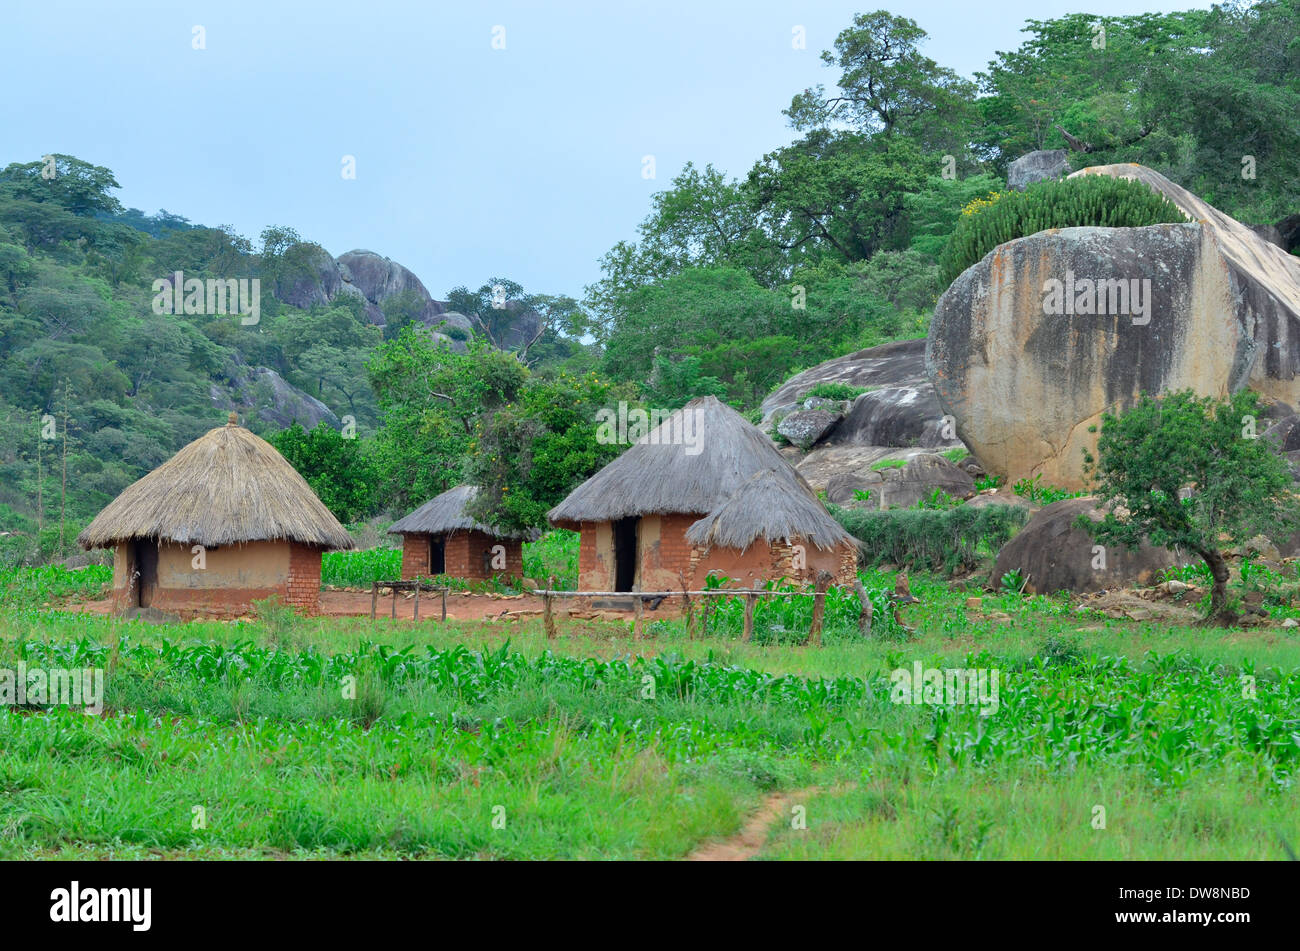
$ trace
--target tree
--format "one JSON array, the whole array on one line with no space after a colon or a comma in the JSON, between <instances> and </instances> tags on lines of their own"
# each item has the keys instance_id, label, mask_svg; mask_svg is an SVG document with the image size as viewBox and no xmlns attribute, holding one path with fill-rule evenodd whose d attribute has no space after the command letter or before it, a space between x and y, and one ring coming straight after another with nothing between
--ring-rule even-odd
<instances>
[{"instance_id":1,"label":"tree","mask_svg":"<svg viewBox=\"0 0 1300 951\"><path fill-rule=\"evenodd\" d=\"M360 440L346 437L326 423L322 422L309 432L297 423L271 436L267 439L305 479L322 502L339 521L346 524L373 514L376 508L376 481L372 463L365 453Z\"/></svg>"},{"instance_id":2,"label":"tree","mask_svg":"<svg viewBox=\"0 0 1300 951\"><path fill-rule=\"evenodd\" d=\"M106 167L96 166L70 155L55 154L48 157L54 162L43 160L26 163L12 163L0 172L0 184L7 184L16 195L33 202L54 202L75 215L118 214L123 210L121 204L110 192L120 187L112 171Z\"/></svg>"},{"instance_id":3,"label":"tree","mask_svg":"<svg viewBox=\"0 0 1300 951\"><path fill-rule=\"evenodd\" d=\"M969 104L974 98L974 86L949 69L920 53L919 48L928 35L915 21L881 10L856 16L851 27L841 32L834 41L835 52L825 51L820 55L825 65L840 67L839 95L828 96L821 84L796 95L786 113L793 127L802 131L824 127L838 120L867 135L914 135L931 149L966 141L962 135L951 135L953 127L964 127L968 122Z\"/></svg>"},{"instance_id":4,"label":"tree","mask_svg":"<svg viewBox=\"0 0 1300 951\"><path fill-rule=\"evenodd\" d=\"M1231 623L1227 597L1228 568L1221 547L1240 543L1258 534L1277 536L1300 527L1300 504L1292 493L1292 480L1285 462L1266 439L1254 438L1254 422L1260 414L1256 394L1246 390L1222 399L1198 397L1189 390L1153 398L1144 394L1136 405L1118 415L1104 414L1095 458L1085 451L1085 472L1093 476L1099 501L1108 511L1099 523L1083 517L1081 523L1101 544L1121 544L1132 550L1146 537L1155 546L1187 548L1205 561L1213 580L1208 621Z\"/></svg>"},{"instance_id":5,"label":"tree","mask_svg":"<svg viewBox=\"0 0 1300 951\"><path fill-rule=\"evenodd\" d=\"M627 446L600 441L598 410L615 406L619 400L634 401L634 391L602 380L592 373L577 376L562 372L553 378L533 377L521 388L517 399L484 416L480 438L472 445L465 469L465 478L482 489L469 507L470 514L486 523L516 530L546 526L546 512L560 501L577 485L618 456Z\"/></svg>"}]
</instances>

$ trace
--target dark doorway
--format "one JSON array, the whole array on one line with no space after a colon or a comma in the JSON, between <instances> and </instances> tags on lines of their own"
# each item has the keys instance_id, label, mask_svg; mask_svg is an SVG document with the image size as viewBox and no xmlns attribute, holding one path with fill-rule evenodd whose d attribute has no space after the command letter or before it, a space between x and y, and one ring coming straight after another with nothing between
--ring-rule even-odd
<instances>
[{"instance_id":1,"label":"dark doorway","mask_svg":"<svg viewBox=\"0 0 1300 951\"><path fill-rule=\"evenodd\" d=\"M445 536L429 536L429 575L439 575L445 573Z\"/></svg>"},{"instance_id":2,"label":"dark doorway","mask_svg":"<svg viewBox=\"0 0 1300 951\"><path fill-rule=\"evenodd\" d=\"M613 522L613 533L615 564L615 592L631 592L635 581L637 564L638 517L628 517Z\"/></svg>"},{"instance_id":3,"label":"dark doorway","mask_svg":"<svg viewBox=\"0 0 1300 951\"><path fill-rule=\"evenodd\" d=\"M151 606L158 585L158 571L159 551L157 542L152 540L136 540L135 545L136 567L138 574L138 603L141 608Z\"/></svg>"}]
</instances>

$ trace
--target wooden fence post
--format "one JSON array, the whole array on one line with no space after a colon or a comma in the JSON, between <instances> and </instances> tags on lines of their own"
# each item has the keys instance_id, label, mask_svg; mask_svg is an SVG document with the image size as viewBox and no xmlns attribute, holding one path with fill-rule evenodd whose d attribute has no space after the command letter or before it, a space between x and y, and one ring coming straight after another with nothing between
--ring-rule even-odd
<instances>
[{"instance_id":1,"label":"wooden fence post","mask_svg":"<svg viewBox=\"0 0 1300 951\"><path fill-rule=\"evenodd\" d=\"M634 625L633 632L635 640L642 638L643 618L643 601L640 595L640 588L639 584L633 585L634 615Z\"/></svg>"},{"instance_id":2,"label":"wooden fence post","mask_svg":"<svg viewBox=\"0 0 1300 951\"><path fill-rule=\"evenodd\" d=\"M751 641L753 634L754 612L757 599L757 594L749 590L746 594L742 640L746 642Z\"/></svg>"},{"instance_id":3,"label":"wooden fence post","mask_svg":"<svg viewBox=\"0 0 1300 951\"><path fill-rule=\"evenodd\" d=\"M379 586L377 581L372 581L372 598L370 616L372 621L376 619L377 599Z\"/></svg>"},{"instance_id":4,"label":"wooden fence post","mask_svg":"<svg viewBox=\"0 0 1300 951\"><path fill-rule=\"evenodd\" d=\"M824 607L827 587L833 576L828 572L822 569L817 576L813 612L809 635L809 643L818 646L822 646L822 634Z\"/></svg>"},{"instance_id":5,"label":"wooden fence post","mask_svg":"<svg viewBox=\"0 0 1300 951\"><path fill-rule=\"evenodd\" d=\"M860 601L859 630L863 637L871 637L873 622L873 608L871 600L860 579L855 582L858 597Z\"/></svg>"},{"instance_id":6,"label":"wooden fence post","mask_svg":"<svg viewBox=\"0 0 1300 951\"><path fill-rule=\"evenodd\" d=\"M444 586L441 590L441 620L445 622L447 618L447 599L448 589Z\"/></svg>"},{"instance_id":7,"label":"wooden fence post","mask_svg":"<svg viewBox=\"0 0 1300 951\"><path fill-rule=\"evenodd\" d=\"M703 637L708 638L710 631L709 624L712 601L709 595L707 593L702 594L703 608Z\"/></svg>"},{"instance_id":8,"label":"wooden fence post","mask_svg":"<svg viewBox=\"0 0 1300 951\"><path fill-rule=\"evenodd\" d=\"M415 578L415 588L413 608L413 620L418 622L419 618L419 604L421 584L418 573Z\"/></svg>"},{"instance_id":9,"label":"wooden fence post","mask_svg":"<svg viewBox=\"0 0 1300 951\"><path fill-rule=\"evenodd\" d=\"M555 580L554 576L550 576L548 580L548 586L547 590L543 595L543 616L545 636L549 640L554 639L555 635L555 628L554 619L552 611L552 595Z\"/></svg>"},{"instance_id":10,"label":"wooden fence post","mask_svg":"<svg viewBox=\"0 0 1300 951\"><path fill-rule=\"evenodd\" d=\"M679 571L679 577L682 583L683 597L682 609L685 620L685 625L689 641L695 639L694 613L689 589L684 576Z\"/></svg>"},{"instance_id":11,"label":"wooden fence post","mask_svg":"<svg viewBox=\"0 0 1300 951\"><path fill-rule=\"evenodd\" d=\"M397 588L394 584L390 589L392 593L392 601L390 615L392 619L396 619L396 612Z\"/></svg>"}]
</instances>

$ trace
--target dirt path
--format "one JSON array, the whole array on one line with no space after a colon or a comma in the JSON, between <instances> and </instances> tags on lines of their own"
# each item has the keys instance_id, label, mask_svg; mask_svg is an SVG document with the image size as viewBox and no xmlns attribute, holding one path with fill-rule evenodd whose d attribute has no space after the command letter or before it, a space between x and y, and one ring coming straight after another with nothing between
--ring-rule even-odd
<instances>
[{"instance_id":1,"label":"dirt path","mask_svg":"<svg viewBox=\"0 0 1300 951\"><path fill-rule=\"evenodd\" d=\"M746 861L756 856L766 842L770 828L779 820L790 818L791 807L822 791L817 787L809 787L801 790L771 794L746 821L741 831L726 840L707 844L698 848L687 857L686 861Z\"/></svg>"}]
</instances>

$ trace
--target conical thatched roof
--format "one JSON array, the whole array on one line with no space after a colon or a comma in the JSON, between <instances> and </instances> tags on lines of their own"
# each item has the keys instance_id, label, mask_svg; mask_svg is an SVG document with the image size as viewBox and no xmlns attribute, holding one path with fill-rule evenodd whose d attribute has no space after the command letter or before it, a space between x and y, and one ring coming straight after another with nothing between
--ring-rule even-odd
<instances>
[{"instance_id":1,"label":"conical thatched roof","mask_svg":"<svg viewBox=\"0 0 1300 951\"><path fill-rule=\"evenodd\" d=\"M535 538L534 533L511 532L486 525L466 514L466 506L477 497L478 486L464 485L447 491L435 497L392 525L388 532L392 534L404 534L417 533L440 534L472 530L503 538Z\"/></svg>"},{"instance_id":2,"label":"conical thatched roof","mask_svg":"<svg viewBox=\"0 0 1300 951\"><path fill-rule=\"evenodd\" d=\"M711 512L727 499L736 488L761 470L793 471L766 435L735 411L710 395L692 400L580 486L547 515L552 523L571 528L582 522L599 522L652 514Z\"/></svg>"},{"instance_id":3,"label":"conical thatched roof","mask_svg":"<svg viewBox=\"0 0 1300 951\"><path fill-rule=\"evenodd\" d=\"M124 540L147 538L215 546L244 542L285 539L332 549L354 549L353 539L318 498L304 479L270 444L238 425L235 413L227 425L212 430L180 450L174 457L127 488L92 521L77 540L85 548L105 547Z\"/></svg>"},{"instance_id":4,"label":"conical thatched roof","mask_svg":"<svg viewBox=\"0 0 1300 951\"><path fill-rule=\"evenodd\" d=\"M746 549L760 537L770 542L805 541L825 550L854 539L832 518L804 480L793 469L787 473L774 470L757 473L734 492L731 497L687 530L686 539L691 545Z\"/></svg>"}]
</instances>

